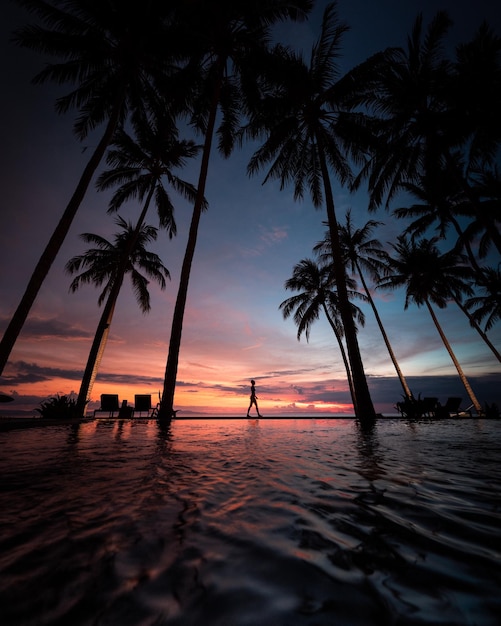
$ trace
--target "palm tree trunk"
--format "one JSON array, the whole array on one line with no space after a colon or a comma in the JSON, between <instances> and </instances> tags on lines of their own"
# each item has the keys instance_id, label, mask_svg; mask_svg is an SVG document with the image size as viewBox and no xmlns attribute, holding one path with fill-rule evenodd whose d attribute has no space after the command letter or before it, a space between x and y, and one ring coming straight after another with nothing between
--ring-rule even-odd
<instances>
[{"instance_id":1,"label":"palm tree trunk","mask_svg":"<svg viewBox=\"0 0 501 626\"><path fill-rule=\"evenodd\" d=\"M104 307L88 357L87 363L84 372L77 400L77 414L81 416L85 416L86 409L97 373L106 343L116 304L123 282L127 267L130 255L136 245L139 234L147 213L154 191L154 185L150 190L139 218L136 224L134 232L122 257L120 264L117 269L117 274Z\"/></svg>"},{"instance_id":2,"label":"palm tree trunk","mask_svg":"<svg viewBox=\"0 0 501 626\"><path fill-rule=\"evenodd\" d=\"M457 298L454 298L454 300L460 309L467 317L472 327L478 332L480 336L486 344L490 349L496 358L501 362L501 355L489 339L486 334L481 328L469 312Z\"/></svg>"},{"instance_id":3,"label":"palm tree trunk","mask_svg":"<svg viewBox=\"0 0 501 626\"><path fill-rule=\"evenodd\" d=\"M447 350L458 372L460 378L473 405L479 416L482 412L482 407L475 395L448 341L428 300L426 298L425 302L436 327Z\"/></svg>"},{"instance_id":4,"label":"palm tree trunk","mask_svg":"<svg viewBox=\"0 0 501 626\"><path fill-rule=\"evenodd\" d=\"M352 373L355 398L355 404L354 408L356 417L361 421L370 421L375 419L376 415L368 387L358 343L355 323L351 313L346 281L346 270L340 244L332 190L325 155L320 140L318 150L324 186L326 207L332 250L336 283L339 300L339 307L344 329L350 367Z\"/></svg>"},{"instance_id":5,"label":"palm tree trunk","mask_svg":"<svg viewBox=\"0 0 501 626\"><path fill-rule=\"evenodd\" d=\"M205 137L197 191L190 227L187 245L181 271L180 280L172 321L168 355L165 373L163 390L158 413L158 420L170 420L174 414L173 407L184 314L186 304L190 273L197 241L198 229L204 202L205 189L208 172L209 160L223 76L224 65L220 60L220 74L214 88Z\"/></svg>"},{"instance_id":6,"label":"palm tree trunk","mask_svg":"<svg viewBox=\"0 0 501 626\"><path fill-rule=\"evenodd\" d=\"M342 341L340 334L338 331L334 322L330 316L327 307L323 301L322 305L327 319L334 333L338 343L346 371L350 392L353 404L355 407L355 395L350 367Z\"/></svg>"},{"instance_id":7,"label":"palm tree trunk","mask_svg":"<svg viewBox=\"0 0 501 626\"><path fill-rule=\"evenodd\" d=\"M374 314L384 341L400 382L405 395L409 400L413 400L413 395L399 366L390 343L376 307L365 280L360 267L358 263L356 263L356 267L363 286Z\"/></svg>"},{"instance_id":8,"label":"palm tree trunk","mask_svg":"<svg viewBox=\"0 0 501 626\"><path fill-rule=\"evenodd\" d=\"M86 409L93 383L96 377L97 371L105 345L115 309L116 302L123 280L123 275L121 281L116 279L108 297L101 316L88 357L86 367L84 371L77 401L77 416L85 416Z\"/></svg>"},{"instance_id":9,"label":"palm tree trunk","mask_svg":"<svg viewBox=\"0 0 501 626\"><path fill-rule=\"evenodd\" d=\"M45 249L40 258L27 286L24 294L6 330L0 343L0 375L1 375L16 341L19 335L41 287L61 247L84 197L93 176L112 138L118 123L121 107L117 105L112 112L103 135L99 143L86 166L71 198Z\"/></svg>"}]
</instances>

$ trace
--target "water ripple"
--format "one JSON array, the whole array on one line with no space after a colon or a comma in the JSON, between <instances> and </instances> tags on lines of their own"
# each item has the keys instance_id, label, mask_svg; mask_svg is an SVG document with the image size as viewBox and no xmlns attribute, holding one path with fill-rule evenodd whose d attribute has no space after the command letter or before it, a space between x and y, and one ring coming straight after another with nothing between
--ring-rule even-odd
<instances>
[{"instance_id":1,"label":"water ripple","mask_svg":"<svg viewBox=\"0 0 501 626\"><path fill-rule=\"evenodd\" d=\"M0 433L0 623L4 626L86 625L253 626L312 626L390 624L400 626L428 624L495 626L501 613L499 528L501 520L500 422L471 420L416 423L384 420L367 432L350 420L300 420L178 421L169 429L160 429L153 421L100 421L75 427L62 426Z\"/></svg>"}]
</instances>

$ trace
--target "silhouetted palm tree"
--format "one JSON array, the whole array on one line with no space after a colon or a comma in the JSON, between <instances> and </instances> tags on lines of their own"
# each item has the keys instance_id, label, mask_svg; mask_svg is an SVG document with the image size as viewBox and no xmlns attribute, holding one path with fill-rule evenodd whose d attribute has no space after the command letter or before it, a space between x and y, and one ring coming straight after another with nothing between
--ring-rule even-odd
<instances>
[{"instance_id":1,"label":"silhouetted palm tree","mask_svg":"<svg viewBox=\"0 0 501 626\"><path fill-rule=\"evenodd\" d=\"M409 303L414 302L418 307L425 305L429 312L444 344L458 372L460 378L476 411L480 414L482 409L439 323L431 304L432 303L443 309L454 294L471 291L464 279L465 271L464 258L453 251L441 254L436 245L436 239L423 239L413 244L403 236L399 236L396 244L390 244L396 255L392 257L388 256L387 274L379 283L378 287L393 289L405 286L406 292L404 309L408 309Z\"/></svg>"},{"instance_id":2,"label":"silhouetted palm tree","mask_svg":"<svg viewBox=\"0 0 501 626\"><path fill-rule=\"evenodd\" d=\"M279 306L285 320L292 315L297 328L297 340L304 333L308 342L311 326L319 317L321 309L323 311L336 337L346 371L351 395L354 406L356 401L350 367L343 344L343 327L340 319L338 301L332 267L325 266L318 266L312 259L304 259L294 266L292 277L287 280L284 285L287 290L301 292L281 302ZM352 304L352 315L362 327L365 322L364 316L361 310ZM361 295L354 291L354 282L347 279L347 283L351 289L350 296L355 297L361 297Z\"/></svg>"},{"instance_id":3,"label":"silhouetted palm tree","mask_svg":"<svg viewBox=\"0 0 501 626\"><path fill-rule=\"evenodd\" d=\"M464 194L457 194L457 188L453 185L456 191L449 194L448 171L431 172L427 177L420 177L420 184L408 184L404 187L415 197L422 199L423 203L397 209L393 212L398 218L418 217L404 231L403 235L410 234L413 240L425 233L428 228L437 222L436 228L441 239L446 239L448 227L452 225L458 236L457 242L454 249L459 252L464 248L473 271L475 280L482 286L485 278L484 270L479 265L469 240L483 230L476 219L464 229L460 225L458 217L471 215L470 203L465 199ZM469 320L471 325L489 348L497 359L501 361L501 355L478 324L478 319L469 312L468 308L463 303L459 293L451 295L456 304ZM488 250L490 241L485 231L479 242L479 257L485 256ZM482 210L488 210L495 211L497 205L495 198L486 199L481 202ZM484 196L488 193L486 189Z\"/></svg>"},{"instance_id":4,"label":"silhouetted palm tree","mask_svg":"<svg viewBox=\"0 0 501 626\"><path fill-rule=\"evenodd\" d=\"M462 216L470 216L471 212L470 204L465 196L458 187L454 179L446 168L441 169L437 167L418 177L416 182L404 183L402 188L416 198L419 202L410 206L397 208L393 211L393 215L400 219L414 218L412 222L406 227L403 234L409 234L414 239L421 237L430 229L434 227L441 239L445 239L451 228L455 231L457 238L456 249L459 253L464 249L472 267L476 273L480 274L481 270L471 245L471 239L477 234L478 229L469 228L465 230L458 219Z\"/></svg>"},{"instance_id":5,"label":"silhouetted palm tree","mask_svg":"<svg viewBox=\"0 0 501 626\"><path fill-rule=\"evenodd\" d=\"M107 190L113 187L117 188L110 201L108 213L118 211L124 203L130 200L137 200L144 202L142 212L138 220L139 225L143 223L153 198L161 227L167 230L170 238L177 233L173 204L169 194L169 188L189 200L194 201L196 197L196 188L176 175L173 171L183 168L188 160L196 156L200 149L192 140L179 140L177 127L168 112L163 111L156 113L138 112L131 121L133 136L121 128L115 133L112 145L107 154L106 161L112 169L104 171L97 180L98 190Z\"/></svg>"},{"instance_id":6,"label":"silhouetted palm tree","mask_svg":"<svg viewBox=\"0 0 501 626\"><path fill-rule=\"evenodd\" d=\"M165 36L163 16L167 9L159 0L148 2L112 0L97 2L93 0L68 0L64 3L39 0L17 0L19 4L38 17L44 26L30 25L19 30L13 40L22 46L62 60L48 65L33 80L38 83L52 81L61 84L69 83L76 86L67 95L59 98L56 103L57 113L65 113L75 107L79 112L73 128L80 141L101 124L105 124L104 132L88 162L65 210L36 266L20 302L0 342L0 369L1 373L48 272L61 247L93 176L118 125L124 122L129 110L142 105L152 91L154 77L169 70L169 37Z\"/></svg>"},{"instance_id":7,"label":"silhouetted palm tree","mask_svg":"<svg viewBox=\"0 0 501 626\"><path fill-rule=\"evenodd\" d=\"M470 167L493 162L500 140L498 111L501 104L501 69L500 60L501 40L482 26L473 41L457 48L456 63L446 59L444 52L444 40L451 23L447 13L440 10L432 20L424 33L422 13L417 16L406 49L393 50L378 76L371 94L365 102L380 117L380 136L371 157L357 179L355 186L367 177L370 191L370 209L376 209L386 199L386 206L405 185L416 181L417 177L429 174L434 169L447 169L459 192L465 195L494 245L501 251L501 236L492 215L481 210L479 198L467 175ZM468 167L462 170L456 157L458 149ZM472 71L472 67L483 77L483 87ZM491 102L481 97L480 93L492 94Z\"/></svg>"},{"instance_id":8,"label":"silhouetted palm tree","mask_svg":"<svg viewBox=\"0 0 501 626\"><path fill-rule=\"evenodd\" d=\"M183 324L190 274L196 246L199 226L202 211L212 143L216 127L216 118L219 110L221 117L218 130L219 150L226 157L231 153L242 112L245 108L243 96L246 92L255 91L257 74L267 51L270 34L270 26L280 20L289 19L297 20L304 19L312 6L311 0L220 0L216 3L210 3L205 0L194 0L189 3L180 3L177 9L177 19L179 24L187 26L179 31L186 39L190 60L182 74L185 82L192 90L186 97L192 112L190 121L204 136L203 152L197 188L198 193L194 206L173 316L163 390L158 415L160 419L170 419L173 414L173 405Z\"/></svg>"},{"instance_id":9,"label":"silhouetted palm tree","mask_svg":"<svg viewBox=\"0 0 501 626\"><path fill-rule=\"evenodd\" d=\"M478 323L485 322L485 331L489 331L497 321L501 320L501 265L498 265L497 269L491 268L484 268L483 273L483 282L478 285L484 293L481 295L471 297L465 304L467 309L471 311L473 319Z\"/></svg>"},{"instance_id":10,"label":"silhouetted palm tree","mask_svg":"<svg viewBox=\"0 0 501 626\"><path fill-rule=\"evenodd\" d=\"M374 314L377 323L400 382L405 396L412 400L412 393L398 363L376 306L364 276L364 272L368 272L372 279L378 281L385 267L386 253L382 248L380 241L371 237L372 231L383 223L370 220L361 228L355 230L351 217L351 211L347 210L345 218L345 224L339 224L340 240L347 266L361 281L365 294ZM332 256L328 233L324 240L313 248L318 251L327 262Z\"/></svg>"},{"instance_id":11,"label":"silhouetted palm tree","mask_svg":"<svg viewBox=\"0 0 501 626\"><path fill-rule=\"evenodd\" d=\"M83 284L92 283L97 286L105 286L98 299L99 306L106 300L89 355L77 401L77 410L82 416L88 401L106 343L117 300L125 275L130 274L136 299L143 313L150 311L150 298L148 288L149 281L139 270L143 270L149 278L155 280L164 290L169 273L157 255L146 250L146 245L157 238L157 229L151 226L143 225L134 227L119 216L115 223L122 229L116 236L113 243L98 235L90 233L81 234L81 240L96 246L87 250L84 254L73 257L66 265L66 270L72 274L84 270L71 282L70 289L73 293Z\"/></svg>"},{"instance_id":12,"label":"silhouetted palm tree","mask_svg":"<svg viewBox=\"0 0 501 626\"><path fill-rule=\"evenodd\" d=\"M340 71L337 62L342 38L348 27L338 20L335 3L325 9L320 38L313 47L309 64L298 54L279 46L277 50L277 66L269 69L275 72L270 78L276 85L272 94L264 98L260 111L253 115L247 130L252 137L265 137L265 141L252 157L248 169L251 174L272 163L265 179L276 178L280 180L282 188L290 181L294 184L295 199L302 198L306 188L310 193L313 203L317 207L325 203L331 243L340 313L342 320L356 399L355 413L359 419L373 420L376 415L369 391L361 357L347 290L345 262L339 238L330 170L332 170L341 184L351 183L350 158L361 158L359 139L363 129L364 116L348 113L346 105L358 85L364 85L363 80L355 80L350 76L339 79Z\"/></svg>"}]
</instances>

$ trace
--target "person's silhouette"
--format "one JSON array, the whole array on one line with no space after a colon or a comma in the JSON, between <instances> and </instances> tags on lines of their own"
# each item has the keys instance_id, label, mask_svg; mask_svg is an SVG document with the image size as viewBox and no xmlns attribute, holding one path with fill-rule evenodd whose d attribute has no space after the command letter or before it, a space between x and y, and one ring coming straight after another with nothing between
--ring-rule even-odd
<instances>
[{"instance_id":1,"label":"person's silhouette","mask_svg":"<svg viewBox=\"0 0 501 626\"><path fill-rule=\"evenodd\" d=\"M250 416L249 412L253 404L255 405L258 415L258 417L262 417L264 416L260 415L258 406L257 401L257 397L255 391L255 381L251 379L251 387L250 402L249 407L247 413L247 417L251 417Z\"/></svg>"}]
</instances>

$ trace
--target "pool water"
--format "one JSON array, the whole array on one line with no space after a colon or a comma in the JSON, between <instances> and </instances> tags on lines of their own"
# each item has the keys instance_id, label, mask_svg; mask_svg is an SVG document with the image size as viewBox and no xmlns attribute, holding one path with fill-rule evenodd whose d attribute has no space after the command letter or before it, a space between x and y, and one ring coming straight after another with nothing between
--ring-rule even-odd
<instances>
[{"instance_id":1,"label":"pool water","mask_svg":"<svg viewBox=\"0 0 501 626\"><path fill-rule=\"evenodd\" d=\"M0 432L0 625L60 625L243 626L458 625L498 626L501 622L501 420L454 420L430 421L378 420L372 429L363 429L355 419L236 420L180 420L165 428L150 420L96 420L85 424L40 427Z\"/></svg>"}]
</instances>

